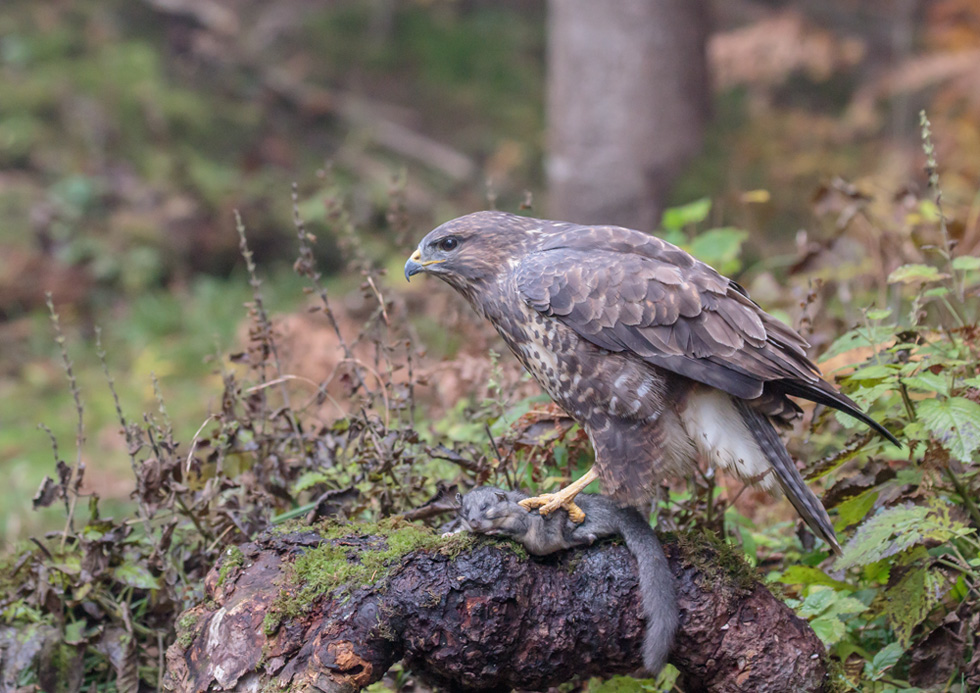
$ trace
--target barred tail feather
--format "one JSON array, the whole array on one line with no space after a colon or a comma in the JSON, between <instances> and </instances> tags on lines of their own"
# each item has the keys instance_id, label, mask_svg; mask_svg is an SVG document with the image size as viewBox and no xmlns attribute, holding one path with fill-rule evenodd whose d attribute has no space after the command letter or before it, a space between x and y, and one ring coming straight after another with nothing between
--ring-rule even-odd
<instances>
[{"instance_id":1,"label":"barred tail feather","mask_svg":"<svg viewBox=\"0 0 980 693\"><path fill-rule=\"evenodd\" d=\"M753 409L746 401L736 398L732 398L745 423L775 472L777 480L791 503L809 527L821 538L828 543L836 555L841 555L841 548L838 542L830 519L821 502L808 487L773 426L767 417Z\"/></svg>"},{"instance_id":2,"label":"barred tail feather","mask_svg":"<svg viewBox=\"0 0 980 693\"><path fill-rule=\"evenodd\" d=\"M822 380L817 380L812 383L805 383L798 381L775 381L778 390L786 394L815 402L843 412L869 426L895 446L902 447L901 443L891 432L860 409L850 398L834 389L831 385Z\"/></svg>"}]
</instances>

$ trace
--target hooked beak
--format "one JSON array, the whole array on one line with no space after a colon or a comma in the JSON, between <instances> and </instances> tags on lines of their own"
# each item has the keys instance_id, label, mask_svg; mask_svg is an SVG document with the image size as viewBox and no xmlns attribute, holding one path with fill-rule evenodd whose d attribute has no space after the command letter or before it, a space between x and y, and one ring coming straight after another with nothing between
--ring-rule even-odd
<instances>
[{"instance_id":1,"label":"hooked beak","mask_svg":"<svg viewBox=\"0 0 980 693\"><path fill-rule=\"evenodd\" d=\"M417 248L405 264L404 272L406 280L410 282L410 277L423 271L425 267L420 263L421 257L421 252Z\"/></svg>"},{"instance_id":2,"label":"hooked beak","mask_svg":"<svg viewBox=\"0 0 980 693\"><path fill-rule=\"evenodd\" d=\"M410 281L410 277L424 271L428 265L436 264L446 261L441 259L437 260L422 261L421 256L421 251L416 249L405 264L404 272L406 280Z\"/></svg>"}]
</instances>

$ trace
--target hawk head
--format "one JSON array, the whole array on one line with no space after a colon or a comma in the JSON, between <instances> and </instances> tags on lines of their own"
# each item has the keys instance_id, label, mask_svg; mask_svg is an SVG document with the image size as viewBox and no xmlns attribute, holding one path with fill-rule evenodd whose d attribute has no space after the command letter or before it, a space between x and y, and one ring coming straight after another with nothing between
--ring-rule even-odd
<instances>
[{"instance_id":1,"label":"hawk head","mask_svg":"<svg viewBox=\"0 0 980 693\"><path fill-rule=\"evenodd\" d=\"M406 280L422 271L436 276L466 295L477 286L494 280L500 271L522 255L535 231L542 224L539 220L498 212L487 211L470 214L447 222L426 235L405 265Z\"/></svg>"}]
</instances>

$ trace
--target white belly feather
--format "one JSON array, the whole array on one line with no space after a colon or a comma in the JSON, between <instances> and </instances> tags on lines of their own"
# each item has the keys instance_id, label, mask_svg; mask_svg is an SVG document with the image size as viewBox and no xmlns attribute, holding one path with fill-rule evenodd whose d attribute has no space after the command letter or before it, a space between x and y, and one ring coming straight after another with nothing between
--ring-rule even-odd
<instances>
[{"instance_id":1,"label":"white belly feather","mask_svg":"<svg viewBox=\"0 0 980 693\"><path fill-rule=\"evenodd\" d=\"M733 472L742 479L749 480L765 489L771 489L777 482L775 474L771 473L771 466L728 394L712 388L697 388L691 392L680 416L683 425L700 453L715 467Z\"/></svg>"}]
</instances>

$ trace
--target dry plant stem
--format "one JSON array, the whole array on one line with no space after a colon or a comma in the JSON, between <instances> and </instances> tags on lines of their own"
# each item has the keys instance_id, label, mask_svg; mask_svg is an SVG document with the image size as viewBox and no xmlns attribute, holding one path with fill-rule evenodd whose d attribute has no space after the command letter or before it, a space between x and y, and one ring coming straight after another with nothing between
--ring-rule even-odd
<instances>
[{"instance_id":1,"label":"dry plant stem","mask_svg":"<svg viewBox=\"0 0 980 693\"><path fill-rule=\"evenodd\" d=\"M297 184L293 183L292 188L293 222L297 232L300 256L296 264L297 272L308 279L321 301L323 310L343 352L347 361L356 361L355 357L342 333L331 308L328 293L320 281L321 274L315 269L315 262L310 244L310 237L305 228L305 224L299 213L298 190ZM354 374L358 385L368 396L373 396L372 391L368 388L359 371L355 370Z\"/></svg>"},{"instance_id":2,"label":"dry plant stem","mask_svg":"<svg viewBox=\"0 0 980 693\"><path fill-rule=\"evenodd\" d=\"M319 397L322 397L333 405L339 417L343 418L346 414L345 410L340 406L339 402L326 391L325 386L333 379L333 373L328 378L325 384L320 384L308 378L291 374L286 374L280 377L264 383L253 386L244 390L245 395L260 391L269 387L275 386L282 382L293 381L304 383L309 385L317 391L317 394L312 397L296 411L305 412L312 406L317 403ZM336 373L336 366L333 372Z\"/></svg>"},{"instance_id":3,"label":"dry plant stem","mask_svg":"<svg viewBox=\"0 0 980 693\"><path fill-rule=\"evenodd\" d=\"M917 414L914 405L908 392L908 390L904 382L900 382L899 386L899 390L903 404L910 422L915 422L917 419Z\"/></svg>"},{"instance_id":4,"label":"dry plant stem","mask_svg":"<svg viewBox=\"0 0 980 693\"><path fill-rule=\"evenodd\" d=\"M43 423L39 423L38 428L44 431L48 435L52 448L53 456L56 464L60 460L57 439L49 427ZM66 515L69 510L69 504L67 495L63 498L65 505Z\"/></svg>"},{"instance_id":5,"label":"dry plant stem","mask_svg":"<svg viewBox=\"0 0 980 693\"><path fill-rule=\"evenodd\" d=\"M947 263L947 270L954 284L958 300L962 303L964 299L964 291L963 282L957 280L955 271L952 265L952 242L949 235L947 221L943 206L942 192L939 182L938 163L935 157L935 150L931 135L931 125L925 110L920 110L920 126L924 152L926 156L926 172L928 176L929 184L935 195L935 202L939 215L939 222L943 237L944 245L942 254ZM947 301L947 306L951 311L961 327L965 324L955 309Z\"/></svg>"},{"instance_id":6,"label":"dry plant stem","mask_svg":"<svg viewBox=\"0 0 980 693\"><path fill-rule=\"evenodd\" d=\"M975 523L980 524L980 512L969 491L962 483L952 469L945 467L944 472L953 485L957 493L962 499Z\"/></svg>"},{"instance_id":7,"label":"dry plant stem","mask_svg":"<svg viewBox=\"0 0 980 693\"><path fill-rule=\"evenodd\" d=\"M185 465L185 473L190 475L191 469L191 464L193 459L193 455L196 449L201 434L206 426L217 418L215 415L209 415L199 427L195 433L191 441Z\"/></svg>"},{"instance_id":8,"label":"dry plant stem","mask_svg":"<svg viewBox=\"0 0 980 693\"><path fill-rule=\"evenodd\" d=\"M158 405L158 410L163 419L166 429L164 430L172 430L172 422L167 411L159 381L153 370L150 374L154 395Z\"/></svg>"},{"instance_id":9,"label":"dry plant stem","mask_svg":"<svg viewBox=\"0 0 980 693\"><path fill-rule=\"evenodd\" d=\"M60 348L63 365L69 382L69 386L75 405L77 421L76 436L76 455L75 464L71 466L69 479L65 489L66 495L70 494L71 498L68 504L66 523L62 533L61 548L64 548L69 532L74 533L74 515L77 503L78 495L77 489L74 488L82 461L82 449L84 441L84 418L80 392L74 372L72 362L68 354L65 337L61 329L59 316L55 309L51 292L46 292L46 303L56 337L56 342Z\"/></svg>"},{"instance_id":10,"label":"dry plant stem","mask_svg":"<svg viewBox=\"0 0 980 693\"><path fill-rule=\"evenodd\" d=\"M108 367L107 355L101 340L102 331L100 326L95 326L97 356L100 361L113 401L117 417L121 425L127 445L127 450L134 478L138 480L138 472L134 446L134 440L121 406L120 400L115 387L115 381Z\"/></svg>"},{"instance_id":11,"label":"dry plant stem","mask_svg":"<svg viewBox=\"0 0 980 693\"><path fill-rule=\"evenodd\" d=\"M253 299L258 325L261 331L261 341L270 349L277 375L281 378L283 374L282 367L273 333L272 325L265 308L263 299L260 291L261 281L258 276L252 253L248 247L244 224L238 211L235 209L236 229L240 238L239 246L240 252L245 260L249 278L249 283L253 290ZM291 406L288 390L284 383L280 386L280 393L283 399L284 410L288 418L297 448L297 452L301 454L304 448L299 426ZM261 382L267 381L264 361L259 370Z\"/></svg>"},{"instance_id":12,"label":"dry plant stem","mask_svg":"<svg viewBox=\"0 0 980 693\"><path fill-rule=\"evenodd\" d=\"M112 397L117 417L122 427L123 434L127 445L127 451L135 482L138 489L140 482L140 476L136 456L136 452L138 448L121 407L121 403L115 387L115 382L108 367L107 355L101 340L102 331L100 326L95 326L96 342L96 351L99 359ZM149 518L142 503L137 503L136 511L148 537L154 537ZM160 545L154 540L155 547Z\"/></svg>"},{"instance_id":13,"label":"dry plant stem","mask_svg":"<svg viewBox=\"0 0 980 693\"><path fill-rule=\"evenodd\" d=\"M388 578L347 593L315 597L275 628L267 628L281 589L294 594L288 580L294 558L326 541L311 529L283 535L268 534L242 547L234 565L226 555L210 572L205 583L209 600L179 619L193 624L169 650L166 688L177 691L226 690L356 691L378 681L399 658L424 684L450 690L491 691L518 689L543 690L570 680L636 671L641 663L640 644L644 633L635 563L624 546L610 542L541 559L521 557L504 543L482 542L452 558L436 552L414 551L403 556ZM676 581L682 619L671 661L681 672L684 690L712 691L801 692L828 690L824 648L808 625L758 583L725 571L727 562L709 545L685 548L671 542L665 546ZM383 538L357 534L330 540L355 562L361 553L377 551Z\"/></svg>"},{"instance_id":14,"label":"dry plant stem","mask_svg":"<svg viewBox=\"0 0 980 693\"><path fill-rule=\"evenodd\" d=\"M413 351L413 340L410 338L405 340L406 357L408 378L407 386L408 390L409 418L409 424L413 425L416 420L415 383Z\"/></svg>"}]
</instances>

